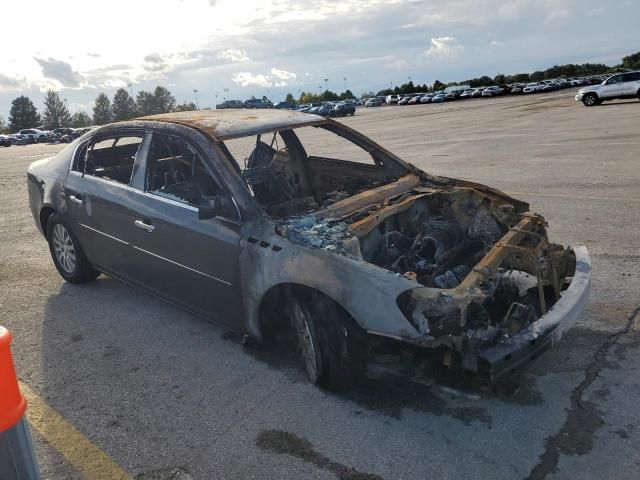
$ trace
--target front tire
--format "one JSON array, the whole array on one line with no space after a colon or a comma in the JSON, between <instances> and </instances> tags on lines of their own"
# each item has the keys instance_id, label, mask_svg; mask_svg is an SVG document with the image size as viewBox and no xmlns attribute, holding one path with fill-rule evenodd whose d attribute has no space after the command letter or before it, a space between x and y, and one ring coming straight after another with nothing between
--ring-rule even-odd
<instances>
[{"instance_id":1,"label":"front tire","mask_svg":"<svg viewBox=\"0 0 640 480\"><path fill-rule=\"evenodd\" d=\"M74 283L84 283L92 281L96 279L100 273L92 267L85 255L80 245L78 240L68 227L68 226L61 221L58 215L53 213L47 223L47 236L50 252L55 266L60 274L67 282Z\"/></svg>"},{"instance_id":2,"label":"front tire","mask_svg":"<svg viewBox=\"0 0 640 480\"><path fill-rule=\"evenodd\" d=\"M366 350L363 335L348 314L333 301L314 292L299 292L296 296L290 299L285 310L288 318L295 332L299 351L306 376L310 382L334 391L342 390L351 384L366 369Z\"/></svg>"},{"instance_id":3,"label":"front tire","mask_svg":"<svg viewBox=\"0 0 640 480\"><path fill-rule=\"evenodd\" d=\"M589 93L584 96L582 101L585 106L590 107L597 105L599 102L597 95L593 93Z\"/></svg>"}]
</instances>

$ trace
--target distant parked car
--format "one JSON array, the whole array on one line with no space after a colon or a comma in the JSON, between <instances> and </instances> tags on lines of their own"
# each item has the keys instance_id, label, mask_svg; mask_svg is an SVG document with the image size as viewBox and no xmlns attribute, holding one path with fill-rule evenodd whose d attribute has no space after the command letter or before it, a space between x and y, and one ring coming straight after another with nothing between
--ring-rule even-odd
<instances>
[{"instance_id":1,"label":"distant parked car","mask_svg":"<svg viewBox=\"0 0 640 480\"><path fill-rule=\"evenodd\" d=\"M592 106L597 105L605 101L617 99L636 98L640 99L640 71L636 71L615 75L610 77L599 85L590 86L580 89L575 98L576 101L582 101L585 106Z\"/></svg>"},{"instance_id":2,"label":"distant parked car","mask_svg":"<svg viewBox=\"0 0 640 480\"><path fill-rule=\"evenodd\" d=\"M245 108L245 106L243 102L239 100L226 100L221 103L222 104L217 104L215 109L222 109L241 108Z\"/></svg>"},{"instance_id":3,"label":"distant parked car","mask_svg":"<svg viewBox=\"0 0 640 480\"><path fill-rule=\"evenodd\" d=\"M542 91L543 85L539 83L535 82L534 82L527 84L527 86L523 89L523 93L528 94L533 93L537 93Z\"/></svg>"},{"instance_id":4,"label":"distant parked car","mask_svg":"<svg viewBox=\"0 0 640 480\"><path fill-rule=\"evenodd\" d=\"M366 108L371 107L378 107L382 105L382 101L378 98L372 98L368 100L367 100L365 104L365 106Z\"/></svg>"},{"instance_id":5,"label":"distant parked car","mask_svg":"<svg viewBox=\"0 0 640 480\"><path fill-rule=\"evenodd\" d=\"M474 98L477 98L482 96L482 93L484 89L484 87L479 87L481 88L477 88L472 92L471 96Z\"/></svg>"},{"instance_id":6,"label":"distant parked car","mask_svg":"<svg viewBox=\"0 0 640 480\"><path fill-rule=\"evenodd\" d=\"M420 103L424 104L425 103L430 103L433 97L433 94L427 94L421 97L420 98Z\"/></svg>"},{"instance_id":7,"label":"distant parked car","mask_svg":"<svg viewBox=\"0 0 640 480\"><path fill-rule=\"evenodd\" d=\"M439 93L435 95L434 95L431 101L431 103L441 103L445 101L446 99L446 95L443 93Z\"/></svg>"},{"instance_id":8,"label":"distant parked car","mask_svg":"<svg viewBox=\"0 0 640 480\"><path fill-rule=\"evenodd\" d=\"M350 102L341 102L336 104L333 108L328 114L333 117L338 117L350 115L355 115L356 108L354 103Z\"/></svg>"},{"instance_id":9,"label":"distant parked car","mask_svg":"<svg viewBox=\"0 0 640 480\"><path fill-rule=\"evenodd\" d=\"M272 108L283 109L294 109L296 108L295 104L291 104L291 103L285 101L281 101L272 106L274 107Z\"/></svg>"},{"instance_id":10,"label":"distant parked car","mask_svg":"<svg viewBox=\"0 0 640 480\"><path fill-rule=\"evenodd\" d=\"M498 86L490 86L482 91L482 96L485 97L501 96L504 92L504 89Z\"/></svg>"},{"instance_id":11,"label":"distant parked car","mask_svg":"<svg viewBox=\"0 0 640 480\"><path fill-rule=\"evenodd\" d=\"M0 135L0 146L6 147L10 147L13 143L12 138L7 135Z\"/></svg>"},{"instance_id":12,"label":"distant parked car","mask_svg":"<svg viewBox=\"0 0 640 480\"><path fill-rule=\"evenodd\" d=\"M27 143L35 143L43 141L47 141L49 137L47 132L37 129L22 129L17 134L24 138Z\"/></svg>"},{"instance_id":13,"label":"distant parked car","mask_svg":"<svg viewBox=\"0 0 640 480\"><path fill-rule=\"evenodd\" d=\"M396 94L391 94L386 97L385 102L388 104L397 104L401 98L401 96Z\"/></svg>"},{"instance_id":14,"label":"distant parked car","mask_svg":"<svg viewBox=\"0 0 640 480\"><path fill-rule=\"evenodd\" d=\"M474 89L467 89L462 92L459 97L460 99L464 99L471 98L474 91Z\"/></svg>"},{"instance_id":15,"label":"distant parked car","mask_svg":"<svg viewBox=\"0 0 640 480\"><path fill-rule=\"evenodd\" d=\"M511 89L510 93L513 94L522 94L525 87L525 85L523 84L514 84Z\"/></svg>"},{"instance_id":16,"label":"distant parked car","mask_svg":"<svg viewBox=\"0 0 640 480\"><path fill-rule=\"evenodd\" d=\"M249 99L244 102L245 108L254 109L263 109L272 108L273 104L269 100L265 99L261 99L251 98L253 99Z\"/></svg>"},{"instance_id":17,"label":"distant parked car","mask_svg":"<svg viewBox=\"0 0 640 480\"><path fill-rule=\"evenodd\" d=\"M412 96L404 96L398 101L398 105L407 105L409 101L410 99L411 101Z\"/></svg>"}]
</instances>

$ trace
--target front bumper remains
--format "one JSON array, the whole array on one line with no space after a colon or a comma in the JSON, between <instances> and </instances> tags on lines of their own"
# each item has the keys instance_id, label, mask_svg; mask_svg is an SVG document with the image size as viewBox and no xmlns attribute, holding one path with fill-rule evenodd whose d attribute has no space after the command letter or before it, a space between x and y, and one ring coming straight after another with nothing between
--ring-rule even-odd
<instances>
[{"instance_id":1,"label":"front bumper remains","mask_svg":"<svg viewBox=\"0 0 640 480\"><path fill-rule=\"evenodd\" d=\"M576 258L576 266L574 275L569 287L563 292L561 297L545 315L521 331L480 352L478 356L477 371L482 376L495 380L535 358L548 349L557 344L566 332L574 325L584 309L589 297L591 284L591 261L586 247L582 246L573 248Z\"/></svg>"}]
</instances>

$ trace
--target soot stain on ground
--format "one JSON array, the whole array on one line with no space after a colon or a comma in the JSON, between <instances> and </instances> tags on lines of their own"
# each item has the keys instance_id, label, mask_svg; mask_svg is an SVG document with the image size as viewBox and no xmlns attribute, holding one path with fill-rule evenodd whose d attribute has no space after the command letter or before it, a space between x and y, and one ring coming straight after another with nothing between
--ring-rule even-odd
<instances>
[{"instance_id":1,"label":"soot stain on ground","mask_svg":"<svg viewBox=\"0 0 640 480\"><path fill-rule=\"evenodd\" d=\"M289 432L278 430L266 430L259 433L256 439L256 445L263 450L278 454L285 454L314 465L318 468L329 471L336 475L340 480L383 480L383 477L375 474L360 472L352 467L349 467L334 461L322 454L316 451L308 440Z\"/></svg>"},{"instance_id":2,"label":"soot stain on ground","mask_svg":"<svg viewBox=\"0 0 640 480\"><path fill-rule=\"evenodd\" d=\"M398 420L402 418L403 409L409 409L438 416L449 416L461 421L466 425L478 423L490 429L493 423L492 418L485 408L474 406L449 406L446 400L437 395L432 387L395 376L386 376L378 378L362 378L349 389L337 394L341 397L352 401L370 411L376 411Z\"/></svg>"},{"instance_id":3,"label":"soot stain on ground","mask_svg":"<svg viewBox=\"0 0 640 480\"><path fill-rule=\"evenodd\" d=\"M265 364L272 368L282 371L291 383L298 383L305 382L306 378L302 370L300 358L295 348L290 342L283 339L279 339L272 345L266 345L250 342L242 348L244 352L260 362ZM228 331L221 335L221 339L242 346L242 335L236 332Z\"/></svg>"}]
</instances>

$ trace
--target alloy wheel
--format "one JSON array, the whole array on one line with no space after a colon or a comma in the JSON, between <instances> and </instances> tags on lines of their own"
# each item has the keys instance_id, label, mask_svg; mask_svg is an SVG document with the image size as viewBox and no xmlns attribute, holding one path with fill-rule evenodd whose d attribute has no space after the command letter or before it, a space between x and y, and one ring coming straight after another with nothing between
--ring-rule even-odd
<instances>
[{"instance_id":1,"label":"alloy wheel","mask_svg":"<svg viewBox=\"0 0 640 480\"><path fill-rule=\"evenodd\" d=\"M62 225L58 223L53 227L53 241L54 253L58 263L65 272L69 274L73 273L76 267L76 253L72 238L66 228Z\"/></svg>"}]
</instances>

